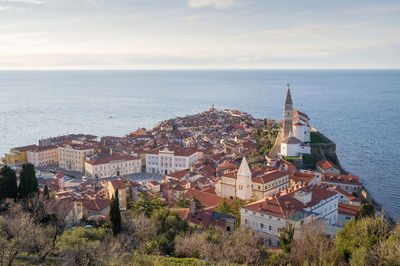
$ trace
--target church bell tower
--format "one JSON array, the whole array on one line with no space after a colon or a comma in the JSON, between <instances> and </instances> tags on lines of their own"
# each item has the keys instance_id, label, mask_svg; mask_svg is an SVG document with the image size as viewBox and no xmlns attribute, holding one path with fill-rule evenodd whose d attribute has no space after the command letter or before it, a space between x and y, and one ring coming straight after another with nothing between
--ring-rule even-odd
<instances>
[{"instance_id":1,"label":"church bell tower","mask_svg":"<svg viewBox=\"0 0 400 266\"><path fill-rule=\"evenodd\" d=\"M287 84L288 87L287 92L284 108L283 119L283 132L282 139L284 139L289 136L292 131L292 125L293 113L292 100L290 90L290 84Z\"/></svg>"}]
</instances>

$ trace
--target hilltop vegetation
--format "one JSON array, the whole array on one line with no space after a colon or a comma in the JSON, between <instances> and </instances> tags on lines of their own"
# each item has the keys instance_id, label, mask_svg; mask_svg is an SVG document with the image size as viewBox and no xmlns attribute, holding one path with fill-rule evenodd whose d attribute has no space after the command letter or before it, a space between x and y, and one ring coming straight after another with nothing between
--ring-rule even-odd
<instances>
[{"instance_id":1,"label":"hilltop vegetation","mask_svg":"<svg viewBox=\"0 0 400 266\"><path fill-rule=\"evenodd\" d=\"M0 262L9 265L22 262L36 263L78 265L220 265L235 264L258 265L400 265L400 226L392 228L367 208L358 219L348 222L344 228L338 232L336 239L331 239L325 232L322 224L315 224L296 229L287 228L281 232L282 253L269 250L260 237L244 227L231 233L215 228L192 227L176 213L166 209L163 205L144 198L141 203L134 206L131 215L122 215L121 231L115 235L109 222L102 227L87 229L81 226L67 229L59 213L46 213L42 208L43 202L38 195L32 195L29 199L5 202L6 210L0 213L0 247L3 252L0 255Z\"/></svg>"}]
</instances>

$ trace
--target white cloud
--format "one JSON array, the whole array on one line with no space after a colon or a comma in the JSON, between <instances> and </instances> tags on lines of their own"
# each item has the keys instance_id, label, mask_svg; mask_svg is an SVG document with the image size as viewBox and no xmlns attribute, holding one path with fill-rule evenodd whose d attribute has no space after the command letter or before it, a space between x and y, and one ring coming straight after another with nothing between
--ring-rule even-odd
<instances>
[{"instance_id":1,"label":"white cloud","mask_svg":"<svg viewBox=\"0 0 400 266\"><path fill-rule=\"evenodd\" d=\"M15 3L22 3L39 4L43 4L47 2L44 0L0 0L0 2Z\"/></svg>"},{"instance_id":2,"label":"white cloud","mask_svg":"<svg viewBox=\"0 0 400 266\"><path fill-rule=\"evenodd\" d=\"M218 9L225 9L240 6L247 3L243 0L189 0L188 5L193 8L197 8L210 7Z\"/></svg>"}]
</instances>

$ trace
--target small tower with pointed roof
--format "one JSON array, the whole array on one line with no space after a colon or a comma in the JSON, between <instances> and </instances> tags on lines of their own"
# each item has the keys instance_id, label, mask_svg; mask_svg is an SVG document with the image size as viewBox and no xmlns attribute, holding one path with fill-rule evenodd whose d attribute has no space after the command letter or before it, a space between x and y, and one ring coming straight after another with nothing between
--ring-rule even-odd
<instances>
[{"instance_id":1,"label":"small tower with pointed roof","mask_svg":"<svg viewBox=\"0 0 400 266\"><path fill-rule=\"evenodd\" d=\"M282 139L284 139L289 136L289 135L292 131L293 108L292 105L293 105L290 90L290 84L287 84L288 87L287 92L284 109L283 116L283 132Z\"/></svg>"},{"instance_id":2,"label":"small tower with pointed roof","mask_svg":"<svg viewBox=\"0 0 400 266\"><path fill-rule=\"evenodd\" d=\"M236 197L237 197L243 200L247 200L251 198L252 192L252 187L251 189L252 181L252 175L249 166L247 162L246 157L243 157L241 164L237 173L236 186Z\"/></svg>"}]
</instances>

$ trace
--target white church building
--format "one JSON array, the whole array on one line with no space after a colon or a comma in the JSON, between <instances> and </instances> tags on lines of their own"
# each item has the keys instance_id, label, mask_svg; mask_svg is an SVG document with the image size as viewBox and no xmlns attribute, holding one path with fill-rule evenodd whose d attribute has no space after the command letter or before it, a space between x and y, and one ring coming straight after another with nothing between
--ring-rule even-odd
<instances>
[{"instance_id":1,"label":"white church building","mask_svg":"<svg viewBox=\"0 0 400 266\"><path fill-rule=\"evenodd\" d=\"M293 110L293 105L289 86L288 84L288 88L285 103L283 117L283 122L282 139L280 147L280 156L300 156L300 154L311 154L311 148L309 144L307 144L310 140L310 131L309 118L306 114L301 112L297 110Z\"/></svg>"}]
</instances>

